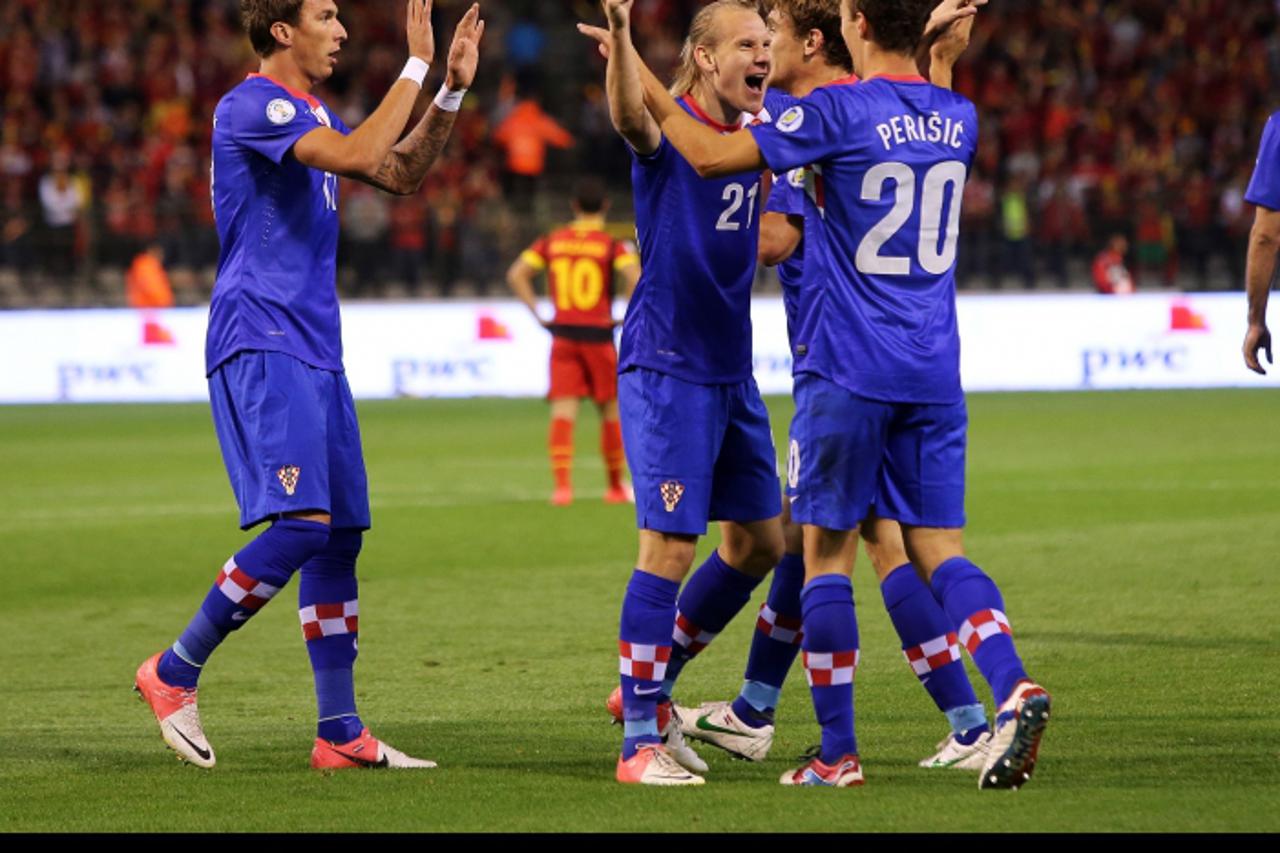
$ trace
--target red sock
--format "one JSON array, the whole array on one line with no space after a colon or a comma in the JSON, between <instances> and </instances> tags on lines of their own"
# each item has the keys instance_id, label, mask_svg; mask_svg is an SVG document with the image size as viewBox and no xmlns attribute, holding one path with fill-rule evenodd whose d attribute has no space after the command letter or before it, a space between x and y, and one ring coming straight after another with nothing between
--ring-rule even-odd
<instances>
[{"instance_id":1,"label":"red sock","mask_svg":"<svg viewBox=\"0 0 1280 853\"><path fill-rule=\"evenodd\" d=\"M551 463L556 488L569 488L571 484L571 474L574 434L574 421L566 418L552 418L551 423L548 444Z\"/></svg>"},{"instance_id":2,"label":"red sock","mask_svg":"<svg viewBox=\"0 0 1280 853\"><path fill-rule=\"evenodd\" d=\"M608 481L610 488L616 488L622 486L622 473L624 462L624 453L620 423L616 420L606 420L602 422L601 447L608 476Z\"/></svg>"}]
</instances>

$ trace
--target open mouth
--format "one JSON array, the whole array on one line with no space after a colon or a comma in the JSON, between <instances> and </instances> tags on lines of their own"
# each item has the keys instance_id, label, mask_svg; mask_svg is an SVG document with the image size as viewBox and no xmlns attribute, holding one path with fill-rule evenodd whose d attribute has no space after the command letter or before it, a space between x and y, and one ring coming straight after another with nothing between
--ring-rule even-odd
<instances>
[{"instance_id":1,"label":"open mouth","mask_svg":"<svg viewBox=\"0 0 1280 853\"><path fill-rule=\"evenodd\" d=\"M744 79L747 87L752 93L763 94L767 74L751 74Z\"/></svg>"}]
</instances>

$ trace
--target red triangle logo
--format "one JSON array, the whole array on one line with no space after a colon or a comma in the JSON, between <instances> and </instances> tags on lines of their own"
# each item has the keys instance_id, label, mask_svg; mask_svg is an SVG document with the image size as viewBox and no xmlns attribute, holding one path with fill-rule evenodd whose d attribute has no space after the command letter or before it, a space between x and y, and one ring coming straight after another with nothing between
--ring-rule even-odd
<instances>
[{"instance_id":1,"label":"red triangle logo","mask_svg":"<svg viewBox=\"0 0 1280 853\"><path fill-rule=\"evenodd\" d=\"M176 345L176 339L172 332L157 321L147 319L143 326L143 345Z\"/></svg>"},{"instance_id":2,"label":"red triangle logo","mask_svg":"<svg viewBox=\"0 0 1280 853\"><path fill-rule=\"evenodd\" d=\"M512 336L509 328L490 315L484 314L479 317L477 335L480 340L510 340Z\"/></svg>"},{"instance_id":3,"label":"red triangle logo","mask_svg":"<svg viewBox=\"0 0 1280 853\"><path fill-rule=\"evenodd\" d=\"M1188 302L1175 302L1171 308L1170 331L1195 331L1202 332L1210 330L1204 315L1194 310Z\"/></svg>"}]
</instances>

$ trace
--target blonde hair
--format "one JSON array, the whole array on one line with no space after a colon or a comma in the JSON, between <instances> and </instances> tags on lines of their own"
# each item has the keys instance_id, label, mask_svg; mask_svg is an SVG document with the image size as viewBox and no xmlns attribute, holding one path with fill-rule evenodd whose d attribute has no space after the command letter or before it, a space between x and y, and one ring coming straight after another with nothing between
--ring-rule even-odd
<instances>
[{"instance_id":1,"label":"blonde hair","mask_svg":"<svg viewBox=\"0 0 1280 853\"><path fill-rule=\"evenodd\" d=\"M718 34L715 30L714 25L716 14L722 9L738 9L756 12L763 18L764 14L760 0L714 0L701 8L694 17L680 53L680 64L669 90L672 96L679 98L690 92L701 76L702 71L697 64L695 53L697 47L715 47L718 43Z\"/></svg>"}]
</instances>

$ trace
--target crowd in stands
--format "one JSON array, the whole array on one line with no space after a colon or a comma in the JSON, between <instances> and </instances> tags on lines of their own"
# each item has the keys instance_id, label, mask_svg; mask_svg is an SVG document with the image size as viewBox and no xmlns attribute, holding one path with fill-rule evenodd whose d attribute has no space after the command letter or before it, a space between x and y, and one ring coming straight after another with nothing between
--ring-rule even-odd
<instances>
[{"instance_id":1,"label":"crowd in stands","mask_svg":"<svg viewBox=\"0 0 1280 853\"><path fill-rule=\"evenodd\" d=\"M1139 287L1238 288L1252 211L1242 198L1280 74L1280 2L1225 0L995 0L982 11L971 49L957 69L955 87L979 105L982 144L963 199L962 287L1089 287L1091 260L1123 234L1131 248L1126 261ZM164 263L179 304L206 300L218 251L209 198L209 122L218 99L257 64L237 21L237 0L5 0L0 18L0 306L110 304L124 301L124 271L144 252ZM420 195L396 199L344 180L340 286L356 296L482 294L500 288L501 270L535 232L566 215L565 192L581 171L603 173L614 189L619 228L629 220L629 157L609 124L601 60L572 23L602 17L594 0L506 0L483 5L488 26L476 86L466 99L449 144ZM352 126L373 109L403 64L403 3L340 0L340 13L350 35L333 78L317 93ZM633 17L641 50L661 74L674 68L687 24L699 0L636 0ZM433 93L452 26L469 0L436 0L437 66L426 89Z\"/></svg>"}]
</instances>

